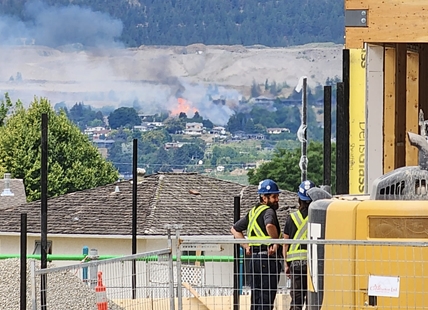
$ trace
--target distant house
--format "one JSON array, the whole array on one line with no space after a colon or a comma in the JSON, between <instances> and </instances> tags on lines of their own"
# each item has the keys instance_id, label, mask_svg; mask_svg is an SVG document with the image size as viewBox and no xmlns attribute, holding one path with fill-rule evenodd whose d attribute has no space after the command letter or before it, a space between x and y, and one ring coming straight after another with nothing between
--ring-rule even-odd
<instances>
[{"instance_id":1,"label":"distant house","mask_svg":"<svg viewBox=\"0 0 428 310\"><path fill-rule=\"evenodd\" d=\"M256 134L252 134L246 133L242 131L237 131L232 137L231 141L244 140L250 139L255 140L264 140L266 135L258 133Z\"/></svg>"},{"instance_id":2,"label":"distant house","mask_svg":"<svg viewBox=\"0 0 428 310\"><path fill-rule=\"evenodd\" d=\"M84 130L84 134L86 134L89 138L91 140L98 140L109 135L111 131L111 130L106 129L105 127L98 126L96 127L88 127L88 128Z\"/></svg>"},{"instance_id":3,"label":"distant house","mask_svg":"<svg viewBox=\"0 0 428 310\"><path fill-rule=\"evenodd\" d=\"M176 149L181 147L186 143L178 142L168 142L164 144L164 148L167 150L172 149Z\"/></svg>"},{"instance_id":4,"label":"distant house","mask_svg":"<svg viewBox=\"0 0 428 310\"><path fill-rule=\"evenodd\" d=\"M249 101L256 103L257 104L265 104L274 103L275 99L276 99L275 97L259 96L260 97L253 98Z\"/></svg>"},{"instance_id":5,"label":"distant house","mask_svg":"<svg viewBox=\"0 0 428 310\"><path fill-rule=\"evenodd\" d=\"M113 146L114 142L116 141L112 140L109 140L97 139L92 141L94 145L98 148L106 148L108 149Z\"/></svg>"},{"instance_id":6,"label":"distant house","mask_svg":"<svg viewBox=\"0 0 428 310\"><path fill-rule=\"evenodd\" d=\"M224 135L226 134L226 131L225 127L217 126L215 127L213 127L210 132L211 134Z\"/></svg>"},{"instance_id":7,"label":"distant house","mask_svg":"<svg viewBox=\"0 0 428 310\"><path fill-rule=\"evenodd\" d=\"M26 196L25 187L22 179L11 179L9 173L6 173L3 180L0 180L0 209L2 209L20 205L26 203Z\"/></svg>"},{"instance_id":8,"label":"distant house","mask_svg":"<svg viewBox=\"0 0 428 310\"><path fill-rule=\"evenodd\" d=\"M241 216L258 203L257 186L253 185L247 186L194 173L164 173L144 176L137 185L137 252L151 251L167 246L165 224L183 224L180 235L185 236L213 236L231 238L230 228L233 223L234 197L239 195L241 206ZM52 254L61 254L66 255L81 254L83 246L97 248L100 255L122 255L129 254L131 250L133 187L132 181L125 181L67 194L48 199L48 240L51 245ZM28 253L34 253L40 239L40 201L0 208L1 235L0 254L19 254L20 213L27 213ZM297 195L286 191L281 196L280 207L277 212L282 226L290 208L296 207ZM233 255L233 247L224 250L220 255Z\"/></svg>"},{"instance_id":9,"label":"distant house","mask_svg":"<svg viewBox=\"0 0 428 310\"><path fill-rule=\"evenodd\" d=\"M288 132L289 134L290 130L291 129L285 128L267 128L267 132L270 134L280 134L284 132Z\"/></svg>"},{"instance_id":10,"label":"distant house","mask_svg":"<svg viewBox=\"0 0 428 310\"><path fill-rule=\"evenodd\" d=\"M161 122L142 122L142 124L141 125L133 126L134 130L138 130L143 132L148 131L150 131L164 126L165 125Z\"/></svg>"},{"instance_id":11,"label":"distant house","mask_svg":"<svg viewBox=\"0 0 428 310\"><path fill-rule=\"evenodd\" d=\"M185 126L184 134L189 135L201 135L203 132L203 124L201 123L191 122L193 123L186 123L186 128Z\"/></svg>"},{"instance_id":12,"label":"distant house","mask_svg":"<svg viewBox=\"0 0 428 310\"><path fill-rule=\"evenodd\" d=\"M216 167L216 170L219 172L224 172L225 168L224 166L220 165Z\"/></svg>"}]
</instances>

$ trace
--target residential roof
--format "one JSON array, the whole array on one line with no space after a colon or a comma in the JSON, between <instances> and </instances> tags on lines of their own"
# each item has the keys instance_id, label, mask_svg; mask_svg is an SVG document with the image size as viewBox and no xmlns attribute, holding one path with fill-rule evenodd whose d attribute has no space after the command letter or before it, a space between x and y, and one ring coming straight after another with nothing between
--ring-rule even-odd
<instances>
[{"instance_id":1,"label":"residential roof","mask_svg":"<svg viewBox=\"0 0 428 310\"><path fill-rule=\"evenodd\" d=\"M137 235L166 235L165 224L183 224L181 235L230 235L230 228L233 223L234 197L239 195L241 206L241 216L258 202L257 186L247 186L194 173L163 173L145 176L137 186ZM131 235L132 229L132 181L124 181L87 190L71 193L48 199L48 234L86 234L109 235ZM27 229L29 233L40 233L40 200L18 206L0 210L1 232L20 232L20 213L27 213ZM284 225L288 208L297 206L297 194L285 191L282 195L278 212L281 225Z\"/></svg>"},{"instance_id":2,"label":"residential roof","mask_svg":"<svg viewBox=\"0 0 428 310\"><path fill-rule=\"evenodd\" d=\"M11 193L13 193L13 196L3 196L1 195L3 192L5 188L4 184L5 183L0 181L0 209L2 209L20 205L26 203L26 198L25 187L22 179L10 179L9 182L9 188Z\"/></svg>"}]
</instances>

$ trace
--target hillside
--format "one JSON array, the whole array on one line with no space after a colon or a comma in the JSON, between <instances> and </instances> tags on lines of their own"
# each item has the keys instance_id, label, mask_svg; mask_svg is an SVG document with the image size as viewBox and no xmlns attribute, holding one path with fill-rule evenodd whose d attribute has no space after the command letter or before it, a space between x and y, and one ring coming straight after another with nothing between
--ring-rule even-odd
<instances>
[{"instance_id":1,"label":"hillside","mask_svg":"<svg viewBox=\"0 0 428 310\"><path fill-rule=\"evenodd\" d=\"M141 45L175 45L184 46L197 43L209 45L232 45L239 44L247 46L258 44L272 47L300 45L315 42L328 42L343 43L344 29L344 0L311 0L289 1L263 0L166 0L159 1L147 0L119 0L115 1L93 0L22 0L16 1L0 0L0 42L16 42L17 38L29 38L39 45L57 47L62 45L78 43L88 46L122 44L127 47L137 47Z\"/></svg>"},{"instance_id":2,"label":"hillside","mask_svg":"<svg viewBox=\"0 0 428 310\"><path fill-rule=\"evenodd\" d=\"M185 47L175 46L144 46L128 49L113 48L109 49L85 49L80 46L65 46L56 49L44 46L33 45L0 47L0 92L9 92L13 100L20 99L26 104L35 96L47 96L53 104L63 102L70 106L79 101L95 107L109 106L113 107L139 105L146 113L156 112L161 108L171 110L177 106L177 97L184 97L203 116L217 117L220 123L230 114L234 104L243 96L248 99L253 81L261 85L262 90L266 81L290 85L281 91L285 94L290 93L297 83L299 78L304 75L308 77L309 86L323 85L328 77L341 76L341 64L342 46L333 44L315 44L285 48L268 48L261 46L244 47L240 46L206 46L199 43ZM228 106L213 106L210 100L216 97L230 99Z\"/></svg>"}]
</instances>

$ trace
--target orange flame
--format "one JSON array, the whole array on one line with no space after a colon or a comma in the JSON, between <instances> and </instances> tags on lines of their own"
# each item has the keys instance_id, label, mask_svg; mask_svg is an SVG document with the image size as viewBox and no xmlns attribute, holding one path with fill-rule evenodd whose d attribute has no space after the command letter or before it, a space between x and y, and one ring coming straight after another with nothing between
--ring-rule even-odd
<instances>
[{"instance_id":1,"label":"orange flame","mask_svg":"<svg viewBox=\"0 0 428 310\"><path fill-rule=\"evenodd\" d=\"M196 108L192 107L192 102L188 101L183 98L178 98L177 101L178 103L176 107L171 111L171 115L178 115L183 112L184 113L189 117L189 112L193 113L194 114L197 110Z\"/></svg>"}]
</instances>

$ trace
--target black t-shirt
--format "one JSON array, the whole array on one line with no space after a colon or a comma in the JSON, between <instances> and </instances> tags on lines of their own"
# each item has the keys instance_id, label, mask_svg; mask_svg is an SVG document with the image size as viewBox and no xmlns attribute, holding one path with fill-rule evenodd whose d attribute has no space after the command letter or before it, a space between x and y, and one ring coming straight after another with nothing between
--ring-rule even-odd
<instances>
[{"instance_id":1,"label":"black t-shirt","mask_svg":"<svg viewBox=\"0 0 428 310\"><path fill-rule=\"evenodd\" d=\"M293 238L297 231L297 227L292 219L291 214L286 220L283 233L289 236L289 239L293 239ZM308 209L306 208L300 211L304 220L308 215ZM301 244L301 249L307 249L307 244Z\"/></svg>"},{"instance_id":2,"label":"black t-shirt","mask_svg":"<svg viewBox=\"0 0 428 310\"><path fill-rule=\"evenodd\" d=\"M257 221L258 224L262 230L265 235L268 235L266 228L266 225L271 224L275 225L279 235L280 233L280 227L276 212L275 210L269 207L269 208L265 210L258 216ZM241 232L246 231L248 227L249 221L249 213L247 213L245 217L243 217L234 224L233 227L236 231Z\"/></svg>"}]
</instances>

